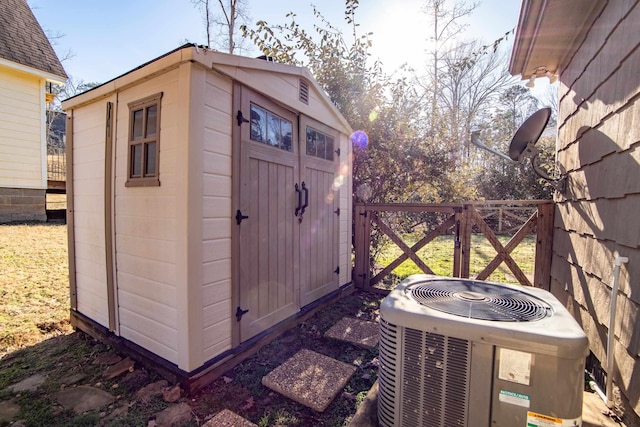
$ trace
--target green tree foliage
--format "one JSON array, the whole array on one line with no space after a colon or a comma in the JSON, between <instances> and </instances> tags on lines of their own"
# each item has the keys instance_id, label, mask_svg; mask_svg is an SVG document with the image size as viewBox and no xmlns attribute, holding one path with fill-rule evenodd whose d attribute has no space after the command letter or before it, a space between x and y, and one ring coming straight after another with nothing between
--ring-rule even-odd
<instances>
[{"instance_id":1,"label":"green tree foliage","mask_svg":"<svg viewBox=\"0 0 640 427\"><path fill-rule=\"evenodd\" d=\"M365 198L370 202L443 202L459 198L458 190L449 173L453 166L449 157L435 142L438 136L424 123L425 115L422 98L405 78L393 79L383 73L380 62L372 61L369 51L372 33L359 34L356 19L358 0L346 0L345 19L352 31L348 38L335 26L328 22L315 6L313 12L318 22L310 32L300 27L294 13L287 14L288 24L271 26L266 21L258 21L255 28L242 27L244 34L256 44L264 54L278 61L307 67L354 129L362 130L368 134L368 144L364 147L354 145L353 180L356 201Z\"/></svg>"},{"instance_id":2,"label":"green tree foliage","mask_svg":"<svg viewBox=\"0 0 640 427\"><path fill-rule=\"evenodd\" d=\"M479 152L476 158L477 171L475 176L479 197L489 200L504 200L551 199L553 194L553 188L545 181L535 174L529 162L522 164L509 163L489 153ZM483 141L499 151L507 153L508 145L519 126L533 113L539 108L539 101L531 95L527 89L519 85L515 85L504 91L498 100L497 107L493 113L483 125L486 130ZM548 165L553 165L555 136L542 136L536 146L541 149L541 163Z\"/></svg>"}]
</instances>

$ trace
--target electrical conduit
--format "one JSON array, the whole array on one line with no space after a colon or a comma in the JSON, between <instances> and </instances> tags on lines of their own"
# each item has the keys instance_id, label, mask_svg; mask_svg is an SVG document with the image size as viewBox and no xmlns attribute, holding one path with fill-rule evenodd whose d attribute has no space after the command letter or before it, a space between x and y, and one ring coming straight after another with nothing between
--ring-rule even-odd
<instances>
[{"instance_id":1,"label":"electrical conduit","mask_svg":"<svg viewBox=\"0 0 640 427\"><path fill-rule=\"evenodd\" d=\"M613 282L611 294L609 326L607 341L607 365L606 392L605 401L609 409L613 408L614 404L613 399L613 388L612 383L615 358L614 351L615 329L615 318L618 289L618 284L621 265L628 262L628 257L617 256L614 260Z\"/></svg>"}]
</instances>

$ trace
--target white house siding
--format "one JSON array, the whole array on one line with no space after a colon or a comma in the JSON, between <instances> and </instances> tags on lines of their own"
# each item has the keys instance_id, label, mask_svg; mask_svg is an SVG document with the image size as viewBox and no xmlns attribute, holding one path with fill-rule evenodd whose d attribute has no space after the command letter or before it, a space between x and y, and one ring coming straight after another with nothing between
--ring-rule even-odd
<instances>
[{"instance_id":1,"label":"white house siding","mask_svg":"<svg viewBox=\"0 0 640 427\"><path fill-rule=\"evenodd\" d=\"M118 301L119 332L121 336L174 363L178 363L177 303L178 297L177 286L187 286L182 277L177 277L177 204L180 182L184 181L185 168L178 164L179 150L184 150L185 140L178 135L178 125L181 120L187 120L186 112L179 111L178 70L174 69L118 93L115 156L114 210L115 216L116 282ZM150 187L124 187L127 179L129 108L127 104L160 92L163 93L161 108L159 171L160 186Z\"/></svg>"},{"instance_id":2,"label":"white house siding","mask_svg":"<svg viewBox=\"0 0 640 427\"><path fill-rule=\"evenodd\" d=\"M202 206L202 269L203 351L204 361L212 358L231 347L232 308L231 255L231 245L232 149L232 95L233 85L231 79L212 72L207 72L204 91L205 95L203 112L204 118L203 128L202 179L203 183Z\"/></svg>"},{"instance_id":3,"label":"white house siding","mask_svg":"<svg viewBox=\"0 0 640 427\"><path fill-rule=\"evenodd\" d=\"M636 1L609 2L590 30L585 41L564 67L561 76L559 120L559 142L558 161L568 175L566 195L557 197L552 267L552 292L566 302L589 336L591 349L601 362L605 363L613 264L616 255L629 257L629 263L622 268L616 320L616 370L614 379L636 413L640 413L640 382L636 378L640 348L640 228L640 80L637 73L640 68L640 45L637 31L640 20L640 4Z\"/></svg>"},{"instance_id":4,"label":"white house siding","mask_svg":"<svg viewBox=\"0 0 640 427\"><path fill-rule=\"evenodd\" d=\"M105 136L106 124L105 120L106 102L96 102L81 110L73 111L74 126L73 131L73 189L75 252L77 310L105 327L109 327L108 300L106 281L104 211L104 186Z\"/></svg>"},{"instance_id":5,"label":"white house siding","mask_svg":"<svg viewBox=\"0 0 640 427\"><path fill-rule=\"evenodd\" d=\"M11 188L33 188L42 189L46 188L46 177L43 173L43 162L46 143L44 137L44 80L28 74L0 67L0 187Z\"/></svg>"}]
</instances>

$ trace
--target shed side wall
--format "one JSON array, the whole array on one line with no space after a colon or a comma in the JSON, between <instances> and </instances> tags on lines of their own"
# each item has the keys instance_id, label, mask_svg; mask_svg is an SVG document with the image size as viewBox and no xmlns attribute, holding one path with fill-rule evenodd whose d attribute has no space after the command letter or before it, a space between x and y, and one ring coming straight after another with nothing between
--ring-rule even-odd
<instances>
[{"instance_id":1,"label":"shed side wall","mask_svg":"<svg viewBox=\"0 0 640 427\"><path fill-rule=\"evenodd\" d=\"M339 185L339 205L340 209L339 232L339 285L343 285L351 282L352 262L351 238L352 234L352 165L351 161L352 155L352 147L348 135L340 134L340 168L336 183Z\"/></svg>"},{"instance_id":2,"label":"shed side wall","mask_svg":"<svg viewBox=\"0 0 640 427\"><path fill-rule=\"evenodd\" d=\"M202 276L203 296L202 300L203 320L203 349L204 361L212 358L231 347L232 308L231 255L231 232L232 146L231 142L232 124L232 99L233 85L232 80L214 72L207 72L204 90L203 126L202 179L203 184L202 205Z\"/></svg>"},{"instance_id":3,"label":"shed side wall","mask_svg":"<svg viewBox=\"0 0 640 427\"><path fill-rule=\"evenodd\" d=\"M105 136L105 102L97 102L82 109L73 111L73 202L73 234L75 238L75 263L77 310L105 327L109 327L108 301L106 281L104 212L105 204L104 188Z\"/></svg>"},{"instance_id":4,"label":"shed side wall","mask_svg":"<svg viewBox=\"0 0 640 427\"><path fill-rule=\"evenodd\" d=\"M118 95L115 154L115 180L114 189L115 235L120 332L121 336L174 363L178 363L177 305L177 286L186 286L182 278L177 278L177 206L178 192L183 191L178 184L185 182L186 168L177 163L181 157L179 151L189 144L180 138L178 132L180 120L187 120L187 112L179 111L178 104L180 95L178 89L179 70L175 69L121 91ZM160 186L146 187L124 187L127 179L129 109L127 104L160 92L163 92L160 114L160 152L158 161Z\"/></svg>"},{"instance_id":5,"label":"shed side wall","mask_svg":"<svg viewBox=\"0 0 640 427\"><path fill-rule=\"evenodd\" d=\"M640 6L637 1L609 2L590 30L585 41L566 65L561 76L560 92L558 161L568 174L566 197L557 197L552 267L552 292L567 305L589 336L591 349L601 362L605 364L613 263L617 255L629 257L629 263L622 268L615 329L618 337L616 350L617 370L613 375L623 394L633 406L636 413L640 413L640 391L638 355L640 351L640 280L640 222L637 217L640 206L640 81L636 75L640 65L640 45L636 26L640 19Z\"/></svg>"}]
</instances>

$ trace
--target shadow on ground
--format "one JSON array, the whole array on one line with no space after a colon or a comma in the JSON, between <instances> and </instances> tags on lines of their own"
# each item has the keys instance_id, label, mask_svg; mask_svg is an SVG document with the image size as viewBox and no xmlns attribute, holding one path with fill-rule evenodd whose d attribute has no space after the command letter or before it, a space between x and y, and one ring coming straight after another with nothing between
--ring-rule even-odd
<instances>
[{"instance_id":1,"label":"shadow on ground","mask_svg":"<svg viewBox=\"0 0 640 427\"><path fill-rule=\"evenodd\" d=\"M193 396L185 396L175 384L169 384L152 371L80 331L59 336L5 355L0 361L0 426L40 426L44 425L103 426L137 425L146 426L200 426L223 409L229 409L257 425L315 426L336 426L347 425L376 379L377 369L377 349L367 349L324 337L324 333L344 316L374 321L378 319L380 297L372 294L355 293L346 296L272 342ZM263 377L304 347L356 367L356 372L336 399L320 414L263 386L261 382Z\"/></svg>"}]
</instances>

